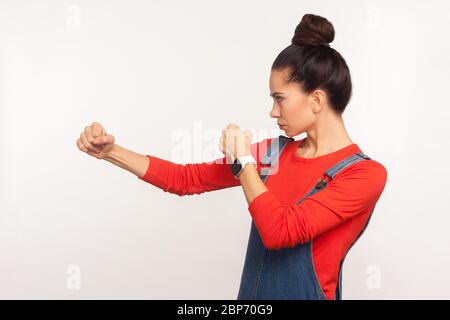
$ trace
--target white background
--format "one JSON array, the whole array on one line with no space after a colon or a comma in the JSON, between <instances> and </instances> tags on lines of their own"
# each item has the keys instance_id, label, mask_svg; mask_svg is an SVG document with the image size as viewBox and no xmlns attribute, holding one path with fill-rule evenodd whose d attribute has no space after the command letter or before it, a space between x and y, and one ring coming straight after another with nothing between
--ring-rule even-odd
<instances>
[{"instance_id":1,"label":"white background","mask_svg":"<svg viewBox=\"0 0 450 320\"><path fill-rule=\"evenodd\" d=\"M149 154L180 163L207 161L222 156L217 146L214 155L204 156L207 130L221 131L230 122L256 130L275 130L274 136L281 133L269 116L272 100L269 96L270 67L277 54L290 44L295 28L305 13L321 14L334 24L337 38L330 44L344 56L351 70L354 87L352 99L344 114L344 121L351 137L367 155L383 164L388 169L388 181L367 230L348 255L344 266L343 299L450 299L448 270L450 266L449 143L448 75L450 71L448 1L167 1L55 0L36 1L0 0L0 299L235 299L238 291L251 219L241 187L184 197L166 193L108 162L95 159L77 150L76 141L85 126L97 120L116 138L116 143L141 154ZM174 154L177 132L192 137L191 150L180 157ZM79 287L72 287L71 265L76 267ZM209 146L218 145L218 139L209 138ZM200 138L194 138L200 125Z\"/></svg>"}]
</instances>

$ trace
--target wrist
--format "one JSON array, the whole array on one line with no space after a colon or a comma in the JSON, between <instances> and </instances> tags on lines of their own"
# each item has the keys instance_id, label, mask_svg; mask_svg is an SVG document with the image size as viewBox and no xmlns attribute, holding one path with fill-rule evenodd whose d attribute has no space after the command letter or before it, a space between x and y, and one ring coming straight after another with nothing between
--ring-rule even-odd
<instances>
[{"instance_id":1,"label":"wrist","mask_svg":"<svg viewBox=\"0 0 450 320\"><path fill-rule=\"evenodd\" d=\"M236 179L238 179L240 174L245 168L251 164L254 164L256 168L256 162L255 158L251 155L246 155L236 158L234 161L230 166L232 173Z\"/></svg>"},{"instance_id":2,"label":"wrist","mask_svg":"<svg viewBox=\"0 0 450 320\"><path fill-rule=\"evenodd\" d=\"M255 171L256 169L256 164L254 163L247 163L242 169L239 173L237 177L238 179L242 179L245 176L252 170L253 167Z\"/></svg>"},{"instance_id":3,"label":"wrist","mask_svg":"<svg viewBox=\"0 0 450 320\"><path fill-rule=\"evenodd\" d=\"M120 146L119 146L116 144L114 144L111 149L103 159L104 160L110 161L111 160L118 160L119 156L121 149L120 151Z\"/></svg>"}]
</instances>

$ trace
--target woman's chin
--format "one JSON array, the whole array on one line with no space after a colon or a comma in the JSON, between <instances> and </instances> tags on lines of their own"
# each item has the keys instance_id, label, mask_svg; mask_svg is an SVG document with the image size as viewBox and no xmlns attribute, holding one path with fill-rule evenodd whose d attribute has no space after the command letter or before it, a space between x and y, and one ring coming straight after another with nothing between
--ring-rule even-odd
<instances>
[{"instance_id":1,"label":"woman's chin","mask_svg":"<svg viewBox=\"0 0 450 320\"><path fill-rule=\"evenodd\" d=\"M285 129L280 130L283 131L286 136L290 137L289 132L289 130L288 130L284 128Z\"/></svg>"},{"instance_id":2,"label":"woman's chin","mask_svg":"<svg viewBox=\"0 0 450 320\"><path fill-rule=\"evenodd\" d=\"M284 128L280 130L284 131L285 135L286 136L290 138L294 137L301 134L303 131L298 132L291 130L289 130L288 128Z\"/></svg>"},{"instance_id":3,"label":"woman's chin","mask_svg":"<svg viewBox=\"0 0 450 320\"><path fill-rule=\"evenodd\" d=\"M291 132L287 126L284 126L280 128L281 129L279 130L284 132L286 136L291 137L295 135L292 135L292 130Z\"/></svg>"}]
</instances>

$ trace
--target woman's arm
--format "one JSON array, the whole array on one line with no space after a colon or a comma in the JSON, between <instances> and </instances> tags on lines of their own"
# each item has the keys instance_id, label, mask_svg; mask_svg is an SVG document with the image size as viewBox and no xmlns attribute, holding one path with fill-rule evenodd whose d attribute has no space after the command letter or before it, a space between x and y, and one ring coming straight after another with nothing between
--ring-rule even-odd
<instances>
[{"instance_id":1,"label":"woman's arm","mask_svg":"<svg viewBox=\"0 0 450 320\"><path fill-rule=\"evenodd\" d=\"M387 178L387 172L383 165L373 160L367 160L355 164L344 170L333 179L326 188L304 199L301 203L287 206L282 205L271 190L260 193L250 202L248 209L259 232L266 248L273 249L292 247L300 243L304 243L360 214L368 213L375 205L384 189ZM250 193L256 193L258 188L257 177L253 177L255 190L249 190ZM252 182L249 182L250 187Z\"/></svg>"},{"instance_id":2,"label":"woman's arm","mask_svg":"<svg viewBox=\"0 0 450 320\"><path fill-rule=\"evenodd\" d=\"M243 189L246 199L247 203L249 204L258 196L268 190L261 178L256 167L252 164L247 164L239 175L239 179Z\"/></svg>"},{"instance_id":3,"label":"woman's arm","mask_svg":"<svg viewBox=\"0 0 450 320\"><path fill-rule=\"evenodd\" d=\"M146 155L149 160L149 165L144 175L138 178L151 184L167 192L181 196L187 195L200 194L209 191L217 190L240 185L240 181L234 178L229 167L224 158L214 160L210 162L183 164L179 164L151 155Z\"/></svg>"},{"instance_id":4,"label":"woman's arm","mask_svg":"<svg viewBox=\"0 0 450 320\"><path fill-rule=\"evenodd\" d=\"M173 193L180 196L198 194L209 191L217 190L241 185L240 181L234 177L227 162L226 157L220 158L209 162L185 164L179 164L151 155L142 155L126 149L115 144L113 148L104 160L108 161L136 175L139 179L151 184L161 189L165 192ZM264 154L268 146L269 138L256 143L251 144L251 153L259 163L260 155Z\"/></svg>"},{"instance_id":5,"label":"woman's arm","mask_svg":"<svg viewBox=\"0 0 450 320\"><path fill-rule=\"evenodd\" d=\"M139 177L143 176L147 170L149 163L149 158L144 155L137 153L122 147L116 144L114 144L112 149L108 155L108 156L103 159L134 174Z\"/></svg>"}]
</instances>

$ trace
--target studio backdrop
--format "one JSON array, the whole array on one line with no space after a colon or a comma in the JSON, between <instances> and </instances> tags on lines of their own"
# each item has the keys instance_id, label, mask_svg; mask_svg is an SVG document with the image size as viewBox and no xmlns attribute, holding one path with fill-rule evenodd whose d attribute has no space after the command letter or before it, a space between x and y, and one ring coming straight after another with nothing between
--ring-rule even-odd
<instances>
[{"instance_id":1,"label":"studio backdrop","mask_svg":"<svg viewBox=\"0 0 450 320\"><path fill-rule=\"evenodd\" d=\"M294 28L306 12L329 18L337 33L332 45L346 59L352 75L353 95L343 117L349 134L367 155L383 164L389 173L386 186L367 229L349 253L343 267L343 299L449 299L450 237L450 210L448 184L450 176L448 78L450 73L448 1L435 1L211 1L1 0L0 8L0 299L236 299L252 220L241 186L183 197L166 192L109 163L80 152L75 143L84 127L98 121L115 137L117 144L140 154L152 155L180 164L207 162L223 156L218 147L221 131L229 122L254 131L253 143L282 134L269 114L273 103L269 88L270 67L277 54L290 44Z\"/></svg>"}]
</instances>

